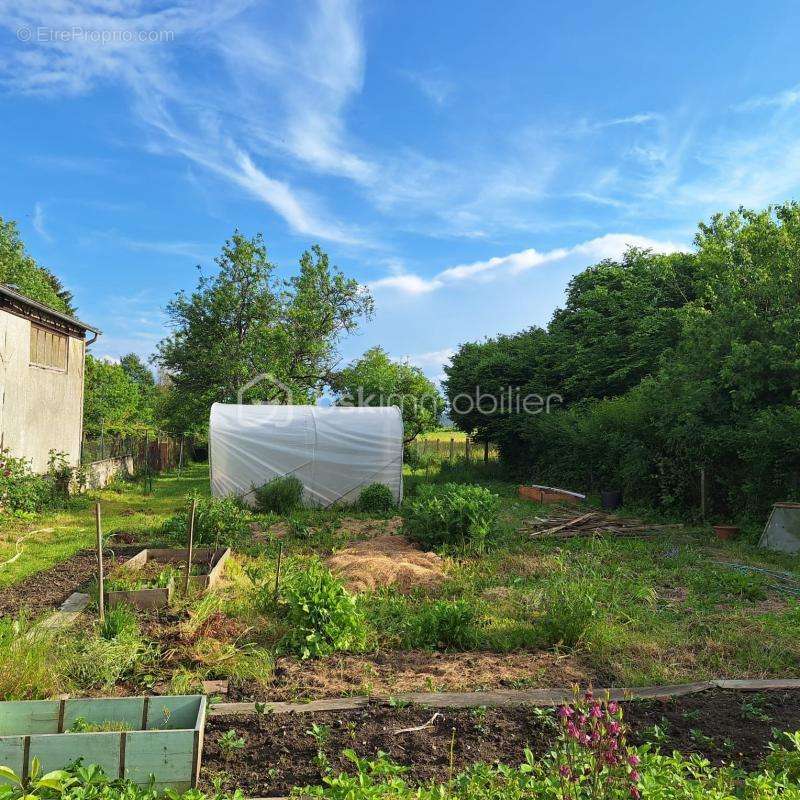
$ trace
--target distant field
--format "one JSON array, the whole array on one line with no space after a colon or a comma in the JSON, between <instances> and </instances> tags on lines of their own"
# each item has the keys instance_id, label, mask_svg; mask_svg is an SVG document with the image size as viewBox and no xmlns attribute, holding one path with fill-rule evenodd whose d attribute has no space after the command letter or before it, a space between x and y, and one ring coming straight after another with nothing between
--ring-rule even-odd
<instances>
[{"instance_id":1,"label":"distant field","mask_svg":"<svg viewBox=\"0 0 800 800\"><path fill-rule=\"evenodd\" d=\"M450 441L450 439L454 439L457 441L464 441L466 438L466 434L462 431L446 429L427 432L418 438L428 440Z\"/></svg>"}]
</instances>

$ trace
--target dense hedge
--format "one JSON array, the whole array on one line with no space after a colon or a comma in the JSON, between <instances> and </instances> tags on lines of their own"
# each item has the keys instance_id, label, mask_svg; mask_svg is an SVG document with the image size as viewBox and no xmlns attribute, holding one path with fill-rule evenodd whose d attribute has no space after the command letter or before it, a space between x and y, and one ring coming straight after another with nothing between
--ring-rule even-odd
<instances>
[{"instance_id":1,"label":"dense hedge","mask_svg":"<svg viewBox=\"0 0 800 800\"><path fill-rule=\"evenodd\" d=\"M451 401L461 392L498 396L510 386L519 387L522 394L558 392L565 399L549 414L454 412L456 425L498 443L502 458L524 479L588 489L620 488L629 499L685 511L699 508L700 468L706 470L709 504L714 515L762 514L773 501L800 499L800 451L792 442L800 420L800 206L792 203L759 213L739 211L700 226L694 252L664 256L631 249L620 262L605 261L576 276L570 285L565 308L557 311L548 327L462 346L449 369L446 390Z\"/></svg>"}]
</instances>

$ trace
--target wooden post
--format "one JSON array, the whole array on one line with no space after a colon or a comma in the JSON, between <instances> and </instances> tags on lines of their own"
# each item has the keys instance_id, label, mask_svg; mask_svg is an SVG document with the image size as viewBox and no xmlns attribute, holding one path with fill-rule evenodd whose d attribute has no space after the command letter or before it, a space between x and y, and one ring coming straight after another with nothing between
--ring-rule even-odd
<instances>
[{"instance_id":1,"label":"wooden post","mask_svg":"<svg viewBox=\"0 0 800 800\"><path fill-rule=\"evenodd\" d=\"M488 463L489 459L489 442L487 438L484 442L484 450L483 459L484 463Z\"/></svg>"},{"instance_id":2,"label":"wooden post","mask_svg":"<svg viewBox=\"0 0 800 800\"><path fill-rule=\"evenodd\" d=\"M706 473L704 465L700 470L700 503L701 517L704 522L706 521Z\"/></svg>"},{"instance_id":3,"label":"wooden post","mask_svg":"<svg viewBox=\"0 0 800 800\"><path fill-rule=\"evenodd\" d=\"M277 600L279 596L280 576L282 560L283 543L279 541L278 546L278 553L277 560L275 581L274 596L275 600Z\"/></svg>"},{"instance_id":4,"label":"wooden post","mask_svg":"<svg viewBox=\"0 0 800 800\"><path fill-rule=\"evenodd\" d=\"M181 434L180 442L179 457L179 463L178 467L179 471L182 471L183 465L184 443L184 436L185 435Z\"/></svg>"},{"instance_id":5,"label":"wooden post","mask_svg":"<svg viewBox=\"0 0 800 800\"><path fill-rule=\"evenodd\" d=\"M468 435L465 440L465 461L469 464L471 460L471 440Z\"/></svg>"},{"instance_id":6,"label":"wooden post","mask_svg":"<svg viewBox=\"0 0 800 800\"><path fill-rule=\"evenodd\" d=\"M189 533L186 568L186 573L184 585L184 594L188 596L191 571L193 551L195 520L197 505L197 499L192 499L189 527Z\"/></svg>"},{"instance_id":7,"label":"wooden post","mask_svg":"<svg viewBox=\"0 0 800 800\"><path fill-rule=\"evenodd\" d=\"M451 437L450 441L449 454L449 460L453 462L455 451L455 439Z\"/></svg>"},{"instance_id":8,"label":"wooden post","mask_svg":"<svg viewBox=\"0 0 800 800\"><path fill-rule=\"evenodd\" d=\"M101 514L100 502L96 502L95 509L97 544L98 576L98 605L99 619L101 623L104 621L105 615L104 580L103 545Z\"/></svg>"}]
</instances>

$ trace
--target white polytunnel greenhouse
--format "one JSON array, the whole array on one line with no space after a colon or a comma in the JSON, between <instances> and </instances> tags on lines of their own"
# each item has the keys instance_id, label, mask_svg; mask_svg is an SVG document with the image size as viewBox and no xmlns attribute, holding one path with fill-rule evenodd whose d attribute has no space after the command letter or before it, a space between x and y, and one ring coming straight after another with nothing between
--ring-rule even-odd
<instances>
[{"instance_id":1,"label":"white polytunnel greenhouse","mask_svg":"<svg viewBox=\"0 0 800 800\"><path fill-rule=\"evenodd\" d=\"M237 495L250 505L254 505L254 490L276 478L291 475L297 477L304 485L304 502L309 505L326 507L338 502L351 503L357 500L362 488L372 483L383 483L391 489L398 504L402 499L403 428L401 413L397 407L325 407L309 405L240 405L215 403L210 411L209 451L212 496Z\"/></svg>"}]
</instances>

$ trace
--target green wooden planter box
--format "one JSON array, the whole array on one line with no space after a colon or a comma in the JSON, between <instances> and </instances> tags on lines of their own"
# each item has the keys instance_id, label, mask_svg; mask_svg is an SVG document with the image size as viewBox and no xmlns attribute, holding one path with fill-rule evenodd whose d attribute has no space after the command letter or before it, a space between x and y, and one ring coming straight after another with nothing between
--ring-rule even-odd
<instances>
[{"instance_id":1,"label":"green wooden planter box","mask_svg":"<svg viewBox=\"0 0 800 800\"><path fill-rule=\"evenodd\" d=\"M170 603L175 590L174 580L171 580L166 588L150 588L134 590L106 591L106 602L109 607L122 603L127 603L144 610L166 608ZM196 548L193 553L193 564L207 564L208 573L190 576L190 587L204 591L213 587L221 578L225 564L230 555L230 549ZM185 564L188 551L177 549L159 549L149 548L141 551L122 564L120 568L132 570L140 569L150 562L169 564Z\"/></svg>"},{"instance_id":2,"label":"green wooden planter box","mask_svg":"<svg viewBox=\"0 0 800 800\"><path fill-rule=\"evenodd\" d=\"M206 712L206 698L202 695L118 698L79 698L63 700L19 701L0 702L0 765L8 766L21 776L27 777L34 757L38 758L44 772L64 768L81 757L85 765L98 763L111 778L123 777L145 786L154 775L156 788L163 789L170 787L183 790L196 787L199 777ZM95 732L68 732L78 718L95 725L112 722L125 724L131 730Z\"/></svg>"}]
</instances>

